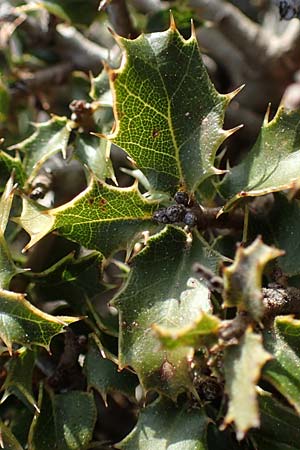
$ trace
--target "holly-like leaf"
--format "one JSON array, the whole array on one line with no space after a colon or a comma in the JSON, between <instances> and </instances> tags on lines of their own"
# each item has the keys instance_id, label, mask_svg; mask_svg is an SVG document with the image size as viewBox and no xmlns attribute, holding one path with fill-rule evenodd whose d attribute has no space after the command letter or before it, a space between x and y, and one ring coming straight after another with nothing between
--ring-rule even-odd
<instances>
[{"instance_id":1,"label":"holly-like leaf","mask_svg":"<svg viewBox=\"0 0 300 450\"><path fill-rule=\"evenodd\" d=\"M7 244L5 240L4 235L7 224L9 217L10 212L14 194L13 178L11 177L8 181L6 185L5 189L0 200L0 289L8 289L10 281L15 275L25 271L16 266L13 261ZM1 312L1 305L0 310Z\"/></svg>"},{"instance_id":2,"label":"holly-like leaf","mask_svg":"<svg viewBox=\"0 0 300 450\"><path fill-rule=\"evenodd\" d=\"M296 411L300 414L300 399L299 397L300 383L300 321L288 316L279 316L275 319L273 331L265 331L264 335L265 345L266 349L273 355L273 359L267 363L263 371L263 377L267 380L295 407Z\"/></svg>"},{"instance_id":3,"label":"holly-like leaf","mask_svg":"<svg viewBox=\"0 0 300 450\"><path fill-rule=\"evenodd\" d=\"M53 116L49 121L38 124L36 124L36 130L30 137L19 143L11 147L11 149L17 149L24 153L23 166L27 176L29 178L28 183L35 176L45 161L52 155L61 151L64 156L66 155L66 150L71 130L71 129L66 118L64 117Z\"/></svg>"},{"instance_id":4,"label":"holly-like leaf","mask_svg":"<svg viewBox=\"0 0 300 450\"><path fill-rule=\"evenodd\" d=\"M32 390L32 377L35 360L35 353L29 349L23 348L13 355L8 362L8 373L2 388L4 390L4 394L1 400L2 403L9 395L16 395L21 400L25 400L35 408L38 409Z\"/></svg>"},{"instance_id":5,"label":"holly-like leaf","mask_svg":"<svg viewBox=\"0 0 300 450\"><path fill-rule=\"evenodd\" d=\"M193 390L189 370L189 360L193 355L193 349L189 347L182 347L169 351L163 349L152 328L155 324L165 328L175 327L179 329L191 324L195 317L199 316L203 306L207 302L209 294L208 290L204 285L197 295L193 295L192 290L188 288L187 283L193 273L192 266L197 261L215 270L221 259L217 253L210 250L207 244L199 237L195 236L192 243L188 242L186 233L181 229L167 226L162 232L149 239L147 247L135 257L131 271L126 285L114 303L120 311L120 318L119 360L121 367L130 366L136 371L145 390L155 389L175 399L181 391L189 389Z\"/></svg>"},{"instance_id":6,"label":"holly-like leaf","mask_svg":"<svg viewBox=\"0 0 300 450\"><path fill-rule=\"evenodd\" d=\"M62 332L67 325L80 319L74 317L60 316L54 317L39 310L26 300L24 295L0 289L0 338L4 341L10 352L14 342L27 346L34 344L42 346L49 350L50 342L53 336Z\"/></svg>"},{"instance_id":7,"label":"holly-like leaf","mask_svg":"<svg viewBox=\"0 0 300 450\"><path fill-rule=\"evenodd\" d=\"M173 349L181 346L198 348L204 345L208 346L217 341L217 337L220 321L217 317L201 311L198 317L192 324L182 328L168 328L157 325L154 325L153 328L164 348L169 349ZM199 290L198 295L205 297L205 293ZM202 284L202 291L206 289Z\"/></svg>"},{"instance_id":8,"label":"holly-like leaf","mask_svg":"<svg viewBox=\"0 0 300 450\"><path fill-rule=\"evenodd\" d=\"M233 131L223 131L222 126L226 107L235 94L220 95L215 89L208 76L202 60L194 32L189 40L184 40L176 29L175 23L172 19L170 28L164 32L142 35L133 41L118 37L117 39L124 51L123 62L119 70L109 70L115 97L115 114L117 123L115 132L108 138L126 151L135 164L145 175L154 189L174 193L182 184L193 193L206 178L220 172L213 166L216 152L221 144Z\"/></svg>"},{"instance_id":9,"label":"holly-like leaf","mask_svg":"<svg viewBox=\"0 0 300 450\"><path fill-rule=\"evenodd\" d=\"M75 145L74 152L74 156L78 158L82 164L85 164L95 175L99 180L103 181L107 178L114 178L114 174L112 165L111 161L108 157L107 152L107 146L109 143L103 139L99 140L96 136L89 136L83 135L78 138Z\"/></svg>"},{"instance_id":10,"label":"holly-like leaf","mask_svg":"<svg viewBox=\"0 0 300 450\"><path fill-rule=\"evenodd\" d=\"M32 423L29 435L29 448L32 450L82 450L86 449L88 444L91 440L96 418L96 410L92 394L84 392L76 391L55 395L49 393L45 390L40 389L39 402L40 413L37 413Z\"/></svg>"},{"instance_id":11,"label":"holly-like leaf","mask_svg":"<svg viewBox=\"0 0 300 450\"><path fill-rule=\"evenodd\" d=\"M91 77L91 88L89 94L92 99L96 101L100 101L103 95L109 91L110 91L110 87L109 78L107 71L104 70L103 69L99 75L95 77Z\"/></svg>"},{"instance_id":12,"label":"holly-like leaf","mask_svg":"<svg viewBox=\"0 0 300 450\"><path fill-rule=\"evenodd\" d=\"M264 267L269 261L282 255L282 251L266 245L262 242L261 238L258 238L248 247L244 249L241 245L237 250L234 263L224 269L224 305L228 307L236 306L241 310L248 311L255 320L259 320L262 317L264 309L262 301L262 295L261 291L262 285L262 278Z\"/></svg>"},{"instance_id":13,"label":"holly-like leaf","mask_svg":"<svg viewBox=\"0 0 300 450\"><path fill-rule=\"evenodd\" d=\"M88 387L96 389L106 402L107 394L114 392L119 392L134 400L135 398L135 389L138 384L138 379L134 374L125 369L119 372L117 364L110 359L103 348L99 348L94 341L91 340L84 364L84 371L86 375Z\"/></svg>"},{"instance_id":14,"label":"holly-like leaf","mask_svg":"<svg viewBox=\"0 0 300 450\"><path fill-rule=\"evenodd\" d=\"M18 154L17 153L15 157L10 155L4 151L0 150L0 187L2 188L3 181L8 179L12 172L14 172L14 179L18 184L19 186L23 186L26 179L26 176L24 171L23 166Z\"/></svg>"},{"instance_id":15,"label":"holly-like leaf","mask_svg":"<svg viewBox=\"0 0 300 450\"><path fill-rule=\"evenodd\" d=\"M36 203L26 198L23 199L23 209L20 222L25 230L30 234L31 239L26 249L30 247L52 230L58 229L61 234L71 240L75 241L88 248L98 250L106 256L119 249L125 249L134 239L138 233L155 226L151 220L156 204L146 201L137 190L136 186L121 189L101 183L92 176L89 185L86 190L81 193L71 201L60 207L46 210Z\"/></svg>"},{"instance_id":16,"label":"holly-like leaf","mask_svg":"<svg viewBox=\"0 0 300 450\"><path fill-rule=\"evenodd\" d=\"M235 423L238 440L243 439L244 435L250 428L259 426L259 411L256 390L256 385L260 376L261 369L266 362L271 358L271 355L263 348L261 336L247 330L245 334L238 345L231 346L226 349L224 358L225 378L226 382L225 389L229 397L229 405L224 424L228 424L234 421Z\"/></svg>"},{"instance_id":17,"label":"holly-like leaf","mask_svg":"<svg viewBox=\"0 0 300 450\"><path fill-rule=\"evenodd\" d=\"M250 196L258 196L291 188L300 178L300 152L299 148L300 142L300 137L299 126L300 120L299 111L286 111L281 107L272 121L268 122L268 115L265 120L259 136L253 148L240 164L233 168L226 177L221 187L221 191L225 198L231 198L225 207L226 210L241 197Z\"/></svg>"},{"instance_id":18,"label":"holly-like leaf","mask_svg":"<svg viewBox=\"0 0 300 450\"><path fill-rule=\"evenodd\" d=\"M198 408L194 409L190 408L186 405L179 407L170 401L164 398L160 398L152 404L141 411L137 425L131 433L120 443L116 445L116 448L124 450L146 450L150 449L163 450L169 450L173 449L184 450L206 450L207 446L206 439L207 427L209 420L203 409Z\"/></svg>"},{"instance_id":19,"label":"holly-like leaf","mask_svg":"<svg viewBox=\"0 0 300 450\"><path fill-rule=\"evenodd\" d=\"M295 413L292 409L282 404L271 395L265 392L260 392L258 397L260 413L260 429L251 431L251 436L253 436L256 446L260 450L298 450L300 439L300 420L299 415Z\"/></svg>"}]
</instances>

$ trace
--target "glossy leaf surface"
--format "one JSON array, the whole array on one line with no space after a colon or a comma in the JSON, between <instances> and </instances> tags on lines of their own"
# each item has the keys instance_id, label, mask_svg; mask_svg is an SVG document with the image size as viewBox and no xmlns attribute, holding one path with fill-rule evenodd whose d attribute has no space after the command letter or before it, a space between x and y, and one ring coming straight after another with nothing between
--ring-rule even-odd
<instances>
[{"instance_id":1,"label":"glossy leaf surface","mask_svg":"<svg viewBox=\"0 0 300 450\"><path fill-rule=\"evenodd\" d=\"M230 133L226 132L222 129L225 110L227 105L234 94L222 95L217 92L209 79L201 57L195 35L188 40L184 40L176 29L175 25L172 21L170 28L164 32L142 35L135 40L117 39L124 51L123 62L119 70L111 70L110 75L114 89L117 126L114 134L109 138L128 153L137 166L146 176L154 189L173 193L180 185L184 185L190 191L195 191L203 180L218 172L213 165L217 149Z\"/></svg>"},{"instance_id":2,"label":"glossy leaf surface","mask_svg":"<svg viewBox=\"0 0 300 450\"><path fill-rule=\"evenodd\" d=\"M139 193L136 187L121 189L99 182L92 177L88 188L68 203L55 209L47 210L26 198L23 199L23 209L20 221L25 230L30 234L31 239L26 248L30 247L51 231L57 229L64 236L88 248L98 250L106 256L119 249L126 248L134 239L138 233L155 226L151 219L156 205L145 200Z\"/></svg>"},{"instance_id":3,"label":"glossy leaf surface","mask_svg":"<svg viewBox=\"0 0 300 450\"><path fill-rule=\"evenodd\" d=\"M187 283L193 273L192 267L195 262L201 262L215 270L221 260L220 255L210 250L205 241L195 236L193 243L188 242L186 233L178 228L168 227L150 239L146 248L136 256L127 282L123 290L114 303L120 312L120 331L119 358L121 367L131 366L135 369L145 389L153 389L161 391L174 399L182 390L193 389L189 372L189 359L193 354L193 348L185 346L169 351L162 349L159 341L153 331L153 325L159 325L163 327L180 329L193 323L193 319L198 316L209 295L208 289L203 285L198 295L194 295L193 288L188 288Z\"/></svg>"},{"instance_id":4,"label":"glossy leaf surface","mask_svg":"<svg viewBox=\"0 0 300 450\"><path fill-rule=\"evenodd\" d=\"M23 295L0 289L0 336L10 351L14 342L24 345L29 345L36 344L49 349L50 342L53 336L63 331L65 326L78 320L76 317L56 316L52 316L41 311L28 302Z\"/></svg>"},{"instance_id":5,"label":"glossy leaf surface","mask_svg":"<svg viewBox=\"0 0 300 450\"><path fill-rule=\"evenodd\" d=\"M186 406L178 407L170 401L162 398L157 400L156 402L142 410L137 424L134 430L119 444L115 448L126 450L151 450L155 448L157 450L207 450L206 439L208 420L203 409L188 409Z\"/></svg>"},{"instance_id":6,"label":"glossy leaf surface","mask_svg":"<svg viewBox=\"0 0 300 450\"><path fill-rule=\"evenodd\" d=\"M91 439L96 417L96 412L92 394L76 391L53 395L41 390L39 398L39 407L41 412L35 416L31 426L29 438L30 446L31 450L85 450Z\"/></svg>"},{"instance_id":7,"label":"glossy leaf surface","mask_svg":"<svg viewBox=\"0 0 300 450\"><path fill-rule=\"evenodd\" d=\"M224 182L221 186L221 191L225 198L233 198L226 204L225 209L229 208L237 199L247 196L257 196L290 188L300 179L299 175L300 167L300 136L299 127L300 119L298 111L286 111L281 107L272 121L268 122L268 118L266 118L258 138L253 148L240 164L232 168L230 172L225 178Z\"/></svg>"}]
</instances>

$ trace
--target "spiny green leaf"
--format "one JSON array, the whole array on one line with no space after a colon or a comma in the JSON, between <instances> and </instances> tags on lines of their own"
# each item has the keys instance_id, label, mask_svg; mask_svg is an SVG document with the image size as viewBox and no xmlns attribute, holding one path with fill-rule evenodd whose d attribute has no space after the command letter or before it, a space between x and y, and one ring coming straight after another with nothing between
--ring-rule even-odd
<instances>
[{"instance_id":1,"label":"spiny green leaf","mask_svg":"<svg viewBox=\"0 0 300 450\"><path fill-rule=\"evenodd\" d=\"M24 169L30 181L37 173L47 158L60 151L65 155L71 129L68 124L68 120L64 117L53 116L49 121L42 123L36 125L36 131L27 139L11 147L13 149L17 149L25 153L23 164Z\"/></svg>"},{"instance_id":2,"label":"spiny green leaf","mask_svg":"<svg viewBox=\"0 0 300 450\"><path fill-rule=\"evenodd\" d=\"M271 260L283 254L282 251L266 245L262 242L261 238L257 238L250 246L245 249L241 245L237 250L234 263L224 269L224 305L228 307L236 306L241 310L248 311L255 320L259 320L263 314L262 292L261 292L263 271L266 264Z\"/></svg>"},{"instance_id":3,"label":"spiny green leaf","mask_svg":"<svg viewBox=\"0 0 300 450\"><path fill-rule=\"evenodd\" d=\"M102 71L99 75L95 77L91 77L91 88L89 94L92 99L96 101L100 100L102 96L110 90L109 77L107 71L103 70Z\"/></svg>"},{"instance_id":4,"label":"spiny green leaf","mask_svg":"<svg viewBox=\"0 0 300 450\"><path fill-rule=\"evenodd\" d=\"M292 187L300 178L300 135L299 128L300 118L299 111L286 111L281 107L272 121L268 122L268 114L265 120L259 136L253 148L240 164L233 168L226 177L221 187L221 191L225 198L233 197L225 206L225 210L232 206L239 198L247 196L259 196L272 192L284 190Z\"/></svg>"},{"instance_id":5,"label":"spiny green leaf","mask_svg":"<svg viewBox=\"0 0 300 450\"><path fill-rule=\"evenodd\" d=\"M14 179L21 187L25 183L26 177L23 166L18 154L14 157L5 152L0 150L0 187L2 188L3 181L8 179L12 172L14 172Z\"/></svg>"},{"instance_id":6,"label":"spiny green leaf","mask_svg":"<svg viewBox=\"0 0 300 450\"><path fill-rule=\"evenodd\" d=\"M29 435L29 448L32 450L85 450L91 440L96 418L96 410L92 394L84 392L76 391L54 395L49 393L45 390L40 389L39 404L40 413L36 415L32 423Z\"/></svg>"},{"instance_id":7,"label":"spiny green leaf","mask_svg":"<svg viewBox=\"0 0 300 450\"><path fill-rule=\"evenodd\" d=\"M207 244L196 234L192 243L188 242L186 233L178 228L166 227L162 232L149 239L147 247L135 257L127 283L121 293L114 302L120 312L120 325L119 358L121 367L131 366L137 373L145 390L155 389L175 399L181 391L189 389L193 391L189 370L189 360L193 355L193 349L189 347L182 347L169 351L162 349L158 339L154 336L153 329L154 324L164 327L175 327L179 329L191 324L194 318L198 316L209 295L208 289L203 286L201 290L201 295L190 295L191 291L187 286L188 281L193 273L192 266L196 261L204 264L214 270L221 261L220 255L210 250Z\"/></svg>"},{"instance_id":8,"label":"spiny green leaf","mask_svg":"<svg viewBox=\"0 0 300 450\"><path fill-rule=\"evenodd\" d=\"M299 396L300 386L300 320L296 320L289 316L279 316L275 318L274 326L274 330L266 330L264 333L265 348L272 354L274 358L268 362L263 371L263 377L271 383L295 408L300 415L300 400Z\"/></svg>"},{"instance_id":9,"label":"spiny green leaf","mask_svg":"<svg viewBox=\"0 0 300 450\"><path fill-rule=\"evenodd\" d=\"M161 398L151 405L142 410L137 424L133 431L120 443L116 445L116 448L124 450L202 450L206 450L207 446L206 439L207 427L209 420L202 408L192 409L185 405L179 407L167 399Z\"/></svg>"},{"instance_id":10,"label":"spiny green leaf","mask_svg":"<svg viewBox=\"0 0 300 450\"><path fill-rule=\"evenodd\" d=\"M0 336L11 352L13 342L29 346L33 344L39 345L49 349L50 342L53 336L62 332L65 326L79 319L74 317L60 316L55 317L41 311L32 305L25 299L24 295L0 289Z\"/></svg>"},{"instance_id":11,"label":"spiny green leaf","mask_svg":"<svg viewBox=\"0 0 300 450\"><path fill-rule=\"evenodd\" d=\"M102 356L106 354L103 348L101 348L102 354L99 348L93 340L91 340L89 346L88 352L85 359L84 367L84 371L86 375L88 387L96 389L100 393L106 403L106 398L108 393L119 392L134 400L135 398L135 389L138 384L138 380L136 376L127 370L119 371L116 363L109 359L109 355Z\"/></svg>"},{"instance_id":12,"label":"spiny green leaf","mask_svg":"<svg viewBox=\"0 0 300 450\"><path fill-rule=\"evenodd\" d=\"M251 433L259 450L298 450L300 439L300 420L299 415L295 413L292 409L282 404L271 395L265 392L259 392L260 395L258 396L261 422L259 431L253 430Z\"/></svg>"},{"instance_id":13,"label":"spiny green leaf","mask_svg":"<svg viewBox=\"0 0 300 450\"><path fill-rule=\"evenodd\" d=\"M180 35L173 21L169 29L164 32L142 35L134 40L116 38L124 50L123 61L120 70L111 70L110 74L115 94L115 113L117 122L116 131L108 138L126 151L133 160L139 169L143 171L154 189L173 193L182 184L190 191L195 191L206 178L220 172L213 165L216 152L221 144L232 132L222 130L225 109L235 93L224 95L218 93L209 79L201 57L194 32L187 42Z\"/></svg>"},{"instance_id":14,"label":"spiny green leaf","mask_svg":"<svg viewBox=\"0 0 300 450\"><path fill-rule=\"evenodd\" d=\"M78 158L82 164L85 164L95 175L99 180L103 181L107 178L114 178L114 174L112 165L111 161L108 157L107 153L107 147L109 144L106 140L102 139L99 141L98 137L86 135L82 135L77 138L75 145L74 152L74 156Z\"/></svg>"},{"instance_id":15,"label":"spiny green leaf","mask_svg":"<svg viewBox=\"0 0 300 450\"><path fill-rule=\"evenodd\" d=\"M98 181L92 176L88 188L68 203L60 207L49 210L46 210L36 203L26 198L23 199L23 209L20 221L23 227L32 236L26 250L51 231L57 229L64 236L79 243L88 248L98 250L106 256L119 249L126 248L134 239L138 233L155 226L151 219L156 204L146 201L135 187L121 189L107 185Z\"/></svg>"},{"instance_id":16,"label":"spiny green leaf","mask_svg":"<svg viewBox=\"0 0 300 450\"><path fill-rule=\"evenodd\" d=\"M2 388L5 391L1 403L10 395L16 395L21 400L25 400L35 408L38 409L32 390L32 377L35 360L35 353L28 349L23 348L16 353L15 353L8 363L8 373Z\"/></svg>"},{"instance_id":17,"label":"spiny green leaf","mask_svg":"<svg viewBox=\"0 0 300 450\"><path fill-rule=\"evenodd\" d=\"M11 177L8 181L6 185L5 189L0 200L0 289L8 289L11 280L16 274L24 272L24 270L17 267L14 263L11 256L9 248L5 240L4 235L7 224L9 217L10 212L14 194L13 178Z\"/></svg>"},{"instance_id":18,"label":"spiny green leaf","mask_svg":"<svg viewBox=\"0 0 300 450\"><path fill-rule=\"evenodd\" d=\"M229 405L224 424L228 424L234 421L236 428L238 440L243 439L244 435L250 428L259 426L259 411L256 390L256 384L260 376L261 368L272 356L263 348L261 336L247 330L245 334L238 345L231 346L226 349L224 359L225 376L226 382L225 389L229 396Z\"/></svg>"}]
</instances>

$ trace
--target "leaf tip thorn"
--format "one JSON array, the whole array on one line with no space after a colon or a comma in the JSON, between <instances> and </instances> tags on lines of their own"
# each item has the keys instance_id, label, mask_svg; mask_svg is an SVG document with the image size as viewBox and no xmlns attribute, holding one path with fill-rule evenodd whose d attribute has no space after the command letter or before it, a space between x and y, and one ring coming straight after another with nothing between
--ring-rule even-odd
<instances>
[{"instance_id":1,"label":"leaf tip thorn","mask_svg":"<svg viewBox=\"0 0 300 450\"><path fill-rule=\"evenodd\" d=\"M191 19L191 39L196 39L196 34L195 27L193 19Z\"/></svg>"},{"instance_id":2,"label":"leaf tip thorn","mask_svg":"<svg viewBox=\"0 0 300 450\"><path fill-rule=\"evenodd\" d=\"M263 124L263 125L267 125L269 121L271 107L271 103L269 103L267 107L267 109L264 117Z\"/></svg>"},{"instance_id":3,"label":"leaf tip thorn","mask_svg":"<svg viewBox=\"0 0 300 450\"><path fill-rule=\"evenodd\" d=\"M170 25L169 29L173 31L177 30L176 29L176 25L175 20L171 9L170 11Z\"/></svg>"}]
</instances>

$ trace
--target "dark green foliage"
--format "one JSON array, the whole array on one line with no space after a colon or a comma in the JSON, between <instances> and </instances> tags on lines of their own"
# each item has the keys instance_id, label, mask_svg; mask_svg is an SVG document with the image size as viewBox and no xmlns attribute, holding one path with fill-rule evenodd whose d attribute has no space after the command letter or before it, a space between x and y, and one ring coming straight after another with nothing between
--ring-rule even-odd
<instances>
[{"instance_id":1,"label":"dark green foliage","mask_svg":"<svg viewBox=\"0 0 300 450\"><path fill-rule=\"evenodd\" d=\"M99 14L97 1L43 1L25 6L12 0L5 3L12 8L0 24L15 20L19 30L12 33L4 27L0 35L5 63L0 82L0 129L9 145L1 141L0 164L0 384L3 396L0 406L0 448L19 450L78 450L99 449L150 450L299 449L300 399L300 322L297 316L300 312L299 211L300 162L299 112L280 108L271 121L266 115L255 143L232 169L221 144L240 127L223 130L225 113L239 90L221 95L207 73L194 30L187 36L187 19L196 13L180 4L166 31L160 28L168 11L163 6L153 14L142 15L131 6L135 21L133 26L125 2L103 1ZM114 36L122 51L122 62L103 23L106 17L122 36L134 35L137 26L157 32L132 39ZM36 121L35 131L28 136L29 122ZM110 66L101 62L110 49ZM94 73L88 98L89 72Z\"/></svg>"}]
</instances>

